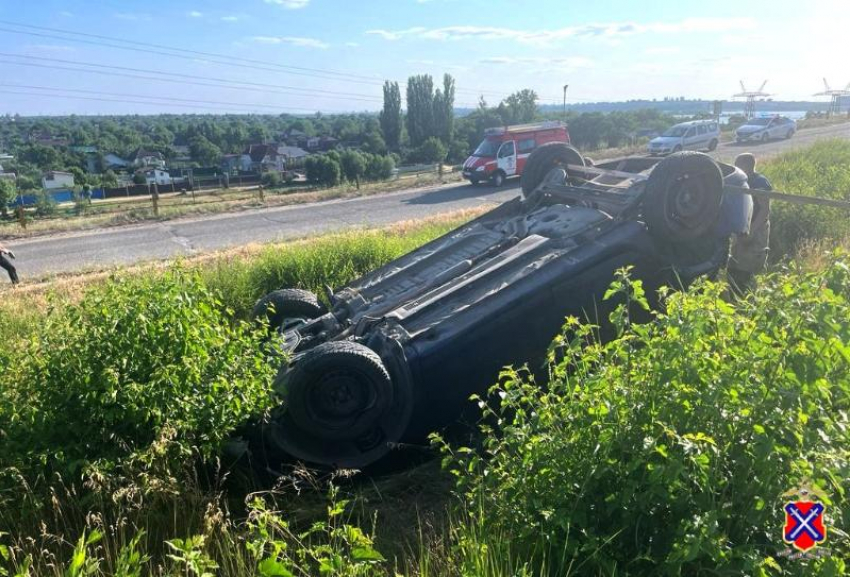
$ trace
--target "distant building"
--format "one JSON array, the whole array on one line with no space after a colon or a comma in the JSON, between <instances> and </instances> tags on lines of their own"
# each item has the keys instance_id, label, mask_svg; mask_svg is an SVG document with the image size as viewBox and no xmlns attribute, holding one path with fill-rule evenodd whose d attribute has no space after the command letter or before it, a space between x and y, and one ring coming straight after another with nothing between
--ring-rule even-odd
<instances>
[{"instance_id":1,"label":"distant building","mask_svg":"<svg viewBox=\"0 0 850 577\"><path fill-rule=\"evenodd\" d=\"M103 156L103 166L104 170L119 168L125 168L131 165L130 161L124 159L113 153L109 153Z\"/></svg>"},{"instance_id":2,"label":"distant building","mask_svg":"<svg viewBox=\"0 0 850 577\"><path fill-rule=\"evenodd\" d=\"M245 162L244 156L247 156L250 164L249 170L258 172L273 171L281 171L285 170L285 162L283 157L278 154L276 145L260 144L256 144L249 146L243 154L243 167Z\"/></svg>"},{"instance_id":3,"label":"distant building","mask_svg":"<svg viewBox=\"0 0 850 577\"><path fill-rule=\"evenodd\" d=\"M73 174L67 172L55 171L49 171L44 174L42 178L42 184L44 189L51 190L72 188L75 183Z\"/></svg>"},{"instance_id":4,"label":"distant building","mask_svg":"<svg viewBox=\"0 0 850 577\"><path fill-rule=\"evenodd\" d=\"M307 157L310 153L297 146L279 145L277 148L277 154L284 159L285 163L292 160L296 161Z\"/></svg>"},{"instance_id":5,"label":"distant building","mask_svg":"<svg viewBox=\"0 0 850 577\"><path fill-rule=\"evenodd\" d=\"M5 172L5 171L2 165L0 165L0 179L16 180L16 174L12 172ZM11 159L14 158L8 155L0 154L0 159Z\"/></svg>"},{"instance_id":6,"label":"distant building","mask_svg":"<svg viewBox=\"0 0 850 577\"><path fill-rule=\"evenodd\" d=\"M166 164L165 160L162 154L158 152L147 151L140 148L135 151L129 160L135 168L140 168L153 167L163 169L165 168Z\"/></svg>"},{"instance_id":7,"label":"distant building","mask_svg":"<svg viewBox=\"0 0 850 577\"><path fill-rule=\"evenodd\" d=\"M61 147L68 146L70 142L66 137L54 137L48 132L37 132L29 134L29 143L45 146L56 147Z\"/></svg>"},{"instance_id":8,"label":"distant building","mask_svg":"<svg viewBox=\"0 0 850 577\"><path fill-rule=\"evenodd\" d=\"M150 167L148 168L137 170L137 174L142 174L145 178L146 184L150 185L155 184L159 186L166 186L172 184L173 180L168 172L159 168Z\"/></svg>"}]
</instances>

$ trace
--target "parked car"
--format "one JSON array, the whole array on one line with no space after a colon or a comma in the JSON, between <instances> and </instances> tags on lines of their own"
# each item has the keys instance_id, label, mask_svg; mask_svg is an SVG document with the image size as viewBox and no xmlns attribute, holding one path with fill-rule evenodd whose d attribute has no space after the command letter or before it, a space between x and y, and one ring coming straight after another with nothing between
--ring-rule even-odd
<instances>
[{"instance_id":1,"label":"parked car","mask_svg":"<svg viewBox=\"0 0 850 577\"><path fill-rule=\"evenodd\" d=\"M569 144L570 140L566 125L558 121L548 121L542 123L490 128L485 131L485 138L463 165L463 176L474 185L486 181L498 187L502 185L507 178L514 176L521 176L528 157L538 147L551 142L558 142Z\"/></svg>"},{"instance_id":2,"label":"parked car","mask_svg":"<svg viewBox=\"0 0 850 577\"><path fill-rule=\"evenodd\" d=\"M796 132L797 128L796 121L786 117L774 116L775 117L756 118L750 119L736 130L736 141L740 143L753 141L762 142L766 142L771 139L790 139Z\"/></svg>"},{"instance_id":3,"label":"parked car","mask_svg":"<svg viewBox=\"0 0 850 577\"><path fill-rule=\"evenodd\" d=\"M711 120L700 120L676 124L657 137L651 140L648 146L649 153L655 155L665 155L685 150L712 151L716 149L719 143L721 134L718 122Z\"/></svg>"},{"instance_id":4,"label":"parked car","mask_svg":"<svg viewBox=\"0 0 850 577\"><path fill-rule=\"evenodd\" d=\"M613 304L601 299L618 269L631 264L634 276L643 281L648 296L662 285L684 282L699 271L708 248L715 251L714 234L725 184L747 186L743 172L696 152L682 152L663 159L644 157L621 159L583 168L578 151L562 143L540 146L529 158L523 178L523 195L329 294L329 309L310 291L285 289L268 294L256 304L255 314L281 333L285 356L274 385L281 402L259 433L265 455L284 453L305 462L356 469L382 458L400 442L422 442L428 433L456 419L473 393L486 391L506 364L541 369L547 348L569 314L604 325Z\"/></svg>"}]
</instances>

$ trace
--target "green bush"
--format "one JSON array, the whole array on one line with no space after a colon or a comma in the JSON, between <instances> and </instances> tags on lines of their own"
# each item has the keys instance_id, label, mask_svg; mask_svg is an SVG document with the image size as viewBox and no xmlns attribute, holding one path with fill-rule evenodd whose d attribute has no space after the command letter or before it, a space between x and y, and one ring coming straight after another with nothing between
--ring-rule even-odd
<instances>
[{"instance_id":1,"label":"green bush","mask_svg":"<svg viewBox=\"0 0 850 577\"><path fill-rule=\"evenodd\" d=\"M53 216L57 211L58 205L53 196L48 191L38 191L36 195L35 212L37 216L44 217Z\"/></svg>"},{"instance_id":2,"label":"green bush","mask_svg":"<svg viewBox=\"0 0 850 577\"><path fill-rule=\"evenodd\" d=\"M282 180L281 175L277 172L271 171L273 172L267 172L262 175L261 180L262 185L268 188L276 188L282 185Z\"/></svg>"},{"instance_id":3,"label":"green bush","mask_svg":"<svg viewBox=\"0 0 850 577\"><path fill-rule=\"evenodd\" d=\"M802 562L808 574L845 575L850 546L845 530L850 519L850 260L846 255L820 274L791 273L771 276L755 296L733 307L721 298L722 286L708 285L692 292L669 294L665 309L648 325L631 325L626 303L611 314L620 336L607 344L595 342L596 329L572 318L550 350L550 384L545 391L525 371L505 370L482 428L481 450L460 449L446 460L458 480L471 521L459 528L458 542L465 548L467 572L496 551L527 564L535 575L544 564L551 575L767 575L794 574L801 561L781 560L784 494L809 478L829 496L830 557ZM629 284L626 272L610 293L636 306L647 308L640 284Z\"/></svg>"},{"instance_id":4,"label":"green bush","mask_svg":"<svg viewBox=\"0 0 850 577\"><path fill-rule=\"evenodd\" d=\"M342 172L338 153L333 152L322 155L316 155L308 157L305 162L305 167L307 180L311 183L327 187L337 186L340 182L342 177Z\"/></svg>"},{"instance_id":5,"label":"green bush","mask_svg":"<svg viewBox=\"0 0 850 577\"><path fill-rule=\"evenodd\" d=\"M850 142L841 140L819 142L810 147L784 154L765 163L762 168L776 189L788 193L845 200L850 200ZM850 234L850 220L846 210L778 202L772 202L771 207L771 253L774 260L796 253L802 243L825 239L840 239Z\"/></svg>"},{"instance_id":6,"label":"green bush","mask_svg":"<svg viewBox=\"0 0 850 577\"><path fill-rule=\"evenodd\" d=\"M24 345L5 350L4 368L0 375L0 418L3 446L0 456L0 471L20 470L31 484L54 473L73 478L90 472L127 474L140 469L164 478L180 473L192 456L211 457L236 426L270 406L269 385L277 363L267 362L261 335L223 312L219 299L202 285L198 277L177 271L154 278L118 278L88 291L81 304L51 311Z\"/></svg>"},{"instance_id":7,"label":"green bush","mask_svg":"<svg viewBox=\"0 0 850 577\"><path fill-rule=\"evenodd\" d=\"M365 175L368 180L376 181L387 180L392 177L395 166L395 162L391 156L372 155L368 160Z\"/></svg>"}]
</instances>

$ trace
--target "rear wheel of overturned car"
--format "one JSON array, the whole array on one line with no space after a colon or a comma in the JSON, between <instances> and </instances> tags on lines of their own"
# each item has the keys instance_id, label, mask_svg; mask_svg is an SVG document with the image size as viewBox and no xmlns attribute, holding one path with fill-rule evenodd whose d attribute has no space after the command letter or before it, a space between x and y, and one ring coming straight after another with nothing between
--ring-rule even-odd
<instances>
[{"instance_id":1,"label":"rear wheel of overturned car","mask_svg":"<svg viewBox=\"0 0 850 577\"><path fill-rule=\"evenodd\" d=\"M281 407L274 413L272 423L266 427L264 436L273 448L310 463L346 468L358 468L375 461L391 449L392 443L398 442L409 421L412 395L406 382L394 382L379 355L364 345L349 341L332 341L316 346L297 359L292 366L282 366L273 386L282 399Z\"/></svg>"},{"instance_id":2,"label":"rear wheel of overturned car","mask_svg":"<svg viewBox=\"0 0 850 577\"><path fill-rule=\"evenodd\" d=\"M564 143L555 142L542 145L532 152L527 161L521 177L521 184L523 196L527 197L532 194L545 179L551 170L559 168L564 168L568 165L585 166L585 160L576 148Z\"/></svg>"},{"instance_id":3,"label":"rear wheel of overturned car","mask_svg":"<svg viewBox=\"0 0 850 577\"><path fill-rule=\"evenodd\" d=\"M647 182L643 203L643 213L649 230L657 240L665 242L682 242L695 240L707 234L716 226L723 194L723 176L717 163L708 155L696 152L680 152L665 158L652 171Z\"/></svg>"},{"instance_id":4,"label":"rear wheel of overturned car","mask_svg":"<svg viewBox=\"0 0 850 577\"><path fill-rule=\"evenodd\" d=\"M253 309L252 316L253 320L267 322L270 332L280 331L323 315L326 311L314 293L300 289L281 289L270 293L258 300Z\"/></svg>"}]
</instances>

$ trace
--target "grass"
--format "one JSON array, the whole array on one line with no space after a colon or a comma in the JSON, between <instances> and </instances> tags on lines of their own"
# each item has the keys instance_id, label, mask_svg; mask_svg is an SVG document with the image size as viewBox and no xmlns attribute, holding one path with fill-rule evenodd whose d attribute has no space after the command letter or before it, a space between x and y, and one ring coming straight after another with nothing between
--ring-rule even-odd
<instances>
[{"instance_id":1,"label":"grass","mask_svg":"<svg viewBox=\"0 0 850 577\"><path fill-rule=\"evenodd\" d=\"M783 224L794 215L775 204L774 240L785 258L802 257L807 267L776 268L753 297L732 305L719 298L721 288L708 285L672 296L656 321L645 327L630 325L622 309L617 317L620 338L606 345L593 342L593 328L573 324L553 349L550 386L544 391L521 371L507 372L485 409L490 415L473 445L444 444L444 468L436 460L373 477L316 474L296 469L275 480L234 465L223 452L218 459L166 458L167 476L160 467L120 468L94 475L57 468L58 456L21 462L53 472L52 476L9 474L9 439L31 442L0 425L0 517L0 565L21 572L31 557L32 575L288 575L361 575L478 576L716 574L846 574L849 457L849 381L850 258L831 251L846 236L841 222L817 228L802 241ZM78 378L81 366L122 368L122 358L101 355L86 344L91 334L108 335L118 330L113 320L127 299L97 301L114 282L127 284L138 302L169 287L172 263L154 263L120 271L108 270L47 280L3 292L0 299L0 360L4 393L0 419L32 403L16 403L12 390L40 397L43 387L88 391L99 383ZM255 246L182 260L179 268L216 297L215 309L232 311L233 323L245 318L255 297L273 288L338 286L474 217L474 211L379 230L351 232L267 247ZM795 563L776 557L781 547L778 500L807 477L831 495L831 557ZM835 141L786 155L762 166L777 187L795 193L845 192L850 143ZM191 314L194 308L180 305L176 297L129 329L146 340L149 329L172 331L180 322L159 323L157 315ZM142 447L156 455L185 441L191 449L197 425L177 423L185 433L145 441ZM72 371L52 385L48 379L30 391L28 381L13 378L22 363L32 372L55 366ZM640 306L640 291L622 279L616 289ZM180 331L167 333L166 343L209 342L213 334L181 341ZM34 342L52 345L28 359L21 351ZM121 453L106 434L89 439ZM26 506L31 513L22 520L13 511ZM54 419L75 419L58 407ZM197 387L173 400L193 399Z\"/></svg>"}]
</instances>

